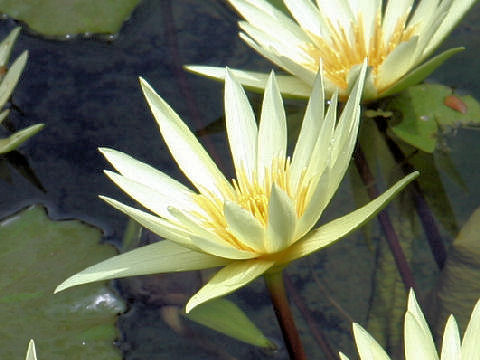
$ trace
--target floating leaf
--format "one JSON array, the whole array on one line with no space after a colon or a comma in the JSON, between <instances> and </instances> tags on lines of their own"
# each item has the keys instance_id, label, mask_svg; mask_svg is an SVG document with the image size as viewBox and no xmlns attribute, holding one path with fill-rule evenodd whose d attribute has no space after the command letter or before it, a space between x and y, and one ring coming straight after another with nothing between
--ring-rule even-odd
<instances>
[{"instance_id":1,"label":"floating leaf","mask_svg":"<svg viewBox=\"0 0 480 360\"><path fill-rule=\"evenodd\" d=\"M0 11L15 19L23 21L34 31L46 36L53 37L63 37L69 35L92 33L105 34L112 34L119 31L124 21L129 18L132 11L136 7L140 0L71 0L67 1L63 0L0 0Z\"/></svg>"},{"instance_id":2,"label":"floating leaf","mask_svg":"<svg viewBox=\"0 0 480 360\"><path fill-rule=\"evenodd\" d=\"M86 287L81 287L53 296L54 287L65 278L87 266L112 256L116 253L113 247L99 244L102 234L100 230L77 220L53 221L49 219L44 208L37 206L33 206L0 221L0 270L2 274L0 281L0 330L2 334L2 343L0 350L0 359L20 359L24 354L24 347L32 337L36 340L42 358L53 360L76 359L114 360L122 357L112 344L117 335L115 327L116 315L124 310L124 303L103 284L93 284Z\"/></svg>"},{"instance_id":3,"label":"floating leaf","mask_svg":"<svg viewBox=\"0 0 480 360\"><path fill-rule=\"evenodd\" d=\"M191 320L236 339L260 347L273 348L275 347L237 305L232 302L222 298L218 298L205 303L193 309L185 316Z\"/></svg>"},{"instance_id":4,"label":"floating leaf","mask_svg":"<svg viewBox=\"0 0 480 360\"><path fill-rule=\"evenodd\" d=\"M391 126L391 130L397 137L423 151L432 153L436 145L439 126L444 127L455 127L470 124L480 124L480 105L473 97L468 95L464 96L454 95L458 106L452 100L452 89L448 87L440 85L423 84L411 87L401 93L393 99L388 106L388 110L400 115L401 121Z\"/></svg>"}]
</instances>

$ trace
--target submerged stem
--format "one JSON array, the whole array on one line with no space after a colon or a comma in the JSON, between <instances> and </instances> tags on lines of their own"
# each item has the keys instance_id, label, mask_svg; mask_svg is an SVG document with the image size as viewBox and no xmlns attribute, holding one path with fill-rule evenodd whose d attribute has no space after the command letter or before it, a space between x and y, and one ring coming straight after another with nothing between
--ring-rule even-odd
<instances>
[{"instance_id":1,"label":"submerged stem","mask_svg":"<svg viewBox=\"0 0 480 360\"><path fill-rule=\"evenodd\" d=\"M265 283L269 291L276 316L282 331L283 338L290 356L290 359L295 360L305 360L306 356L294 321L285 290L283 278L283 273L281 270L273 273L264 274Z\"/></svg>"}]
</instances>

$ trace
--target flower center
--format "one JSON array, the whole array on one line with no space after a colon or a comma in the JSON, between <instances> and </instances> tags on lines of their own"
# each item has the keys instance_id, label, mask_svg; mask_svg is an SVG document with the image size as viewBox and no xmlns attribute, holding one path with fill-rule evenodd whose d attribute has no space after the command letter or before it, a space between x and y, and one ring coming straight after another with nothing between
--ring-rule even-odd
<instances>
[{"instance_id":1,"label":"flower center","mask_svg":"<svg viewBox=\"0 0 480 360\"><path fill-rule=\"evenodd\" d=\"M381 10L377 13L372 34L367 44L365 37L363 20L361 13L357 16L357 22L352 21L349 30L340 26L336 27L327 18L330 38L322 38L309 32L309 35L314 43L305 44L305 49L313 61L302 64L316 73L318 71L320 59L322 59L324 71L327 77L341 89L347 89L348 85L348 75L351 68L356 65L363 63L364 58L368 57L369 66L373 69L374 75L376 75L379 67L390 53L401 43L409 40L415 34L415 27L411 27L407 28L406 24L410 12L410 8L403 16L399 17L392 33L388 40L382 28L382 15Z\"/></svg>"},{"instance_id":2,"label":"flower center","mask_svg":"<svg viewBox=\"0 0 480 360\"><path fill-rule=\"evenodd\" d=\"M252 214L265 228L268 222L268 207L273 183L284 191L295 203L297 217L301 217L305 211L310 193L311 181L306 181L303 173L295 189L292 190L290 178L290 158L274 159L270 168L264 170L264 174L261 178L256 171L249 177L243 169L237 172L237 179L232 180L233 186L233 191L229 190L223 192L227 200L234 202ZM205 214L195 214L200 219L202 226L214 232L231 245L241 250L255 251L239 241L233 234L228 231L227 222L224 213L224 201L213 194L203 192L202 194L198 194L195 199L198 205L204 210Z\"/></svg>"}]
</instances>

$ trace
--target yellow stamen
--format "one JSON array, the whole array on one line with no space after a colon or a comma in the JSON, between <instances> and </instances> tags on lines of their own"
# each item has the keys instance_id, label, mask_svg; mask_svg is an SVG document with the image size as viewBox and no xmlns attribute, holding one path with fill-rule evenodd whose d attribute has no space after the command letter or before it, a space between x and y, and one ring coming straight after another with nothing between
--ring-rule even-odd
<instances>
[{"instance_id":1,"label":"yellow stamen","mask_svg":"<svg viewBox=\"0 0 480 360\"><path fill-rule=\"evenodd\" d=\"M234 192L229 191L225 193L226 199L236 203L241 207L249 212L266 228L268 221L268 207L273 183L284 191L295 202L297 217L301 217L305 211L308 201L307 197L310 192L311 181L305 181L305 173L301 175L296 188L292 190L290 182L290 158L277 158L273 160L271 167L264 170L263 178L262 179L256 171L250 176L242 169L237 170L237 179L232 180ZM227 222L224 213L224 201L211 192L203 191L194 198L204 214L197 213L193 214L196 218L200 220L201 225L213 232L223 239L228 244L238 249L255 252L255 250L243 243L232 234L228 229Z\"/></svg>"},{"instance_id":2,"label":"yellow stamen","mask_svg":"<svg viewBox=\"0 0 480 360\"><path fill-rule=\"evenodd\" d=\"M357 17L357 20L351 22L350 29L346 29L340 26L334 26L327 18L329 31L331 35L330 38L322 38L307 31L313 43L305 44L305 49L312 61L301 64L315 72L318 71L320 59L322 59L325 75L335 84L342 89L347 89L348 83L348 75L351 68L356 65L363 63L364 58L368 57L369 66L373 69L374 76L376 75L380 66L391 52L401 43L409 40L415 33L415 27L407 27L407 20L409 16L410 10L409 8L404 15L399 18L392 34L387 40L382 28L382 14L380 10L376 15L374 28L367 47L365 37L363 20L361 12ZM384 89L377 89L380 92Z\"/></svg>"}]
</instances>

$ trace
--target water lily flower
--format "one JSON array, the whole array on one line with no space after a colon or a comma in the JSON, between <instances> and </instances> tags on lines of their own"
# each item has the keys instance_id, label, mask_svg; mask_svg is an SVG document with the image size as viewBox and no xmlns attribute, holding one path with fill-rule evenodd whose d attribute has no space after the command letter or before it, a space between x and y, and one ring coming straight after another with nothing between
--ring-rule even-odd
<instances>
[{"instance_id":1,"label":"water lily flower","mask_svg":"<svg viewBox=\"0 0 480 360\"><path fill-rule=\"evenodd\" d=\"M228 0L246 21L239 21L240 36L248 45L291 75L277 78L282 93L294 96L308 97L321 60L323 64L326 91L331 95L337 88L342 99L349 93L364 58L367 57L371 68L366 81L364 102L396 93L423 80L448 58L462 49L450 49L424 63L476 0L419 0L415 6L414 0L315 0L282 0L294 19L273 6L266 0ZM268 74L239 70L231 71L243 85L256 89L262 89ZM199 66L186 66L190 71L222 80L226 76L223 68Z\"/></svg>"},{"instance_id":2,"label":"water lily flower","mask_svg":"<svg viewBox=\"0 0 480 360\"><path fill-rule=\"evenodd\" d=\"M434 344L432 335L426 322L423 314L416 300L414 291L410 290L407 310L405 314L404 330L405 348L405 360L421 360L425 359L432 360L439 359L437 351ZM480 299L473 309L469 323L461 342L457 324L452 314L448 319L444 331L442 345L441 360L480 359L480 349L479 345L480 335ZM354 323L353 328L354 335L361 360L389 360L390 358L383 349L371 336L367 331L358 324ZM343 360L348 360L347 356L340 352L340 358Z\"/></svg>"},{"instance_id":3,"label":"water lily flower","mask_svg":"<svg viewBox=\"0 0 480 360\"><path fill-rule=\"evenodd\" d=\"M400 181L383 194L360 209L311 231L339 185L348 166L356 140L360 115L359 104L367 66L365 62L350 97L337 121L337 94L333 95L327 112L324 108L324 93L322 73L317 76L292 157L287 157L287 130L285 113L276 78L272 72L266 85L259 126L243 89L230 73L226 70L225 95L226 129L237 178L230 183L224 176L187 126L162 98L155 92L145 80L141 79L143 91L169 150L180 168L197 190L192 190L165 174L121 152L105 148L99 149L118 172L105 171L107 175L124 191L154 214L148 213L103 196L105 201L165 239L106 260L71 277L57 287L56 291L88 282L135 275L202 269L223 266L190 300L186 307L187 312L196 306L211 299L233 292L266 272L283 267L290 262L327 246L346 235L369 219L392 197L418 174L412 174Z\"/></svg>"}]
</instances>

